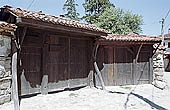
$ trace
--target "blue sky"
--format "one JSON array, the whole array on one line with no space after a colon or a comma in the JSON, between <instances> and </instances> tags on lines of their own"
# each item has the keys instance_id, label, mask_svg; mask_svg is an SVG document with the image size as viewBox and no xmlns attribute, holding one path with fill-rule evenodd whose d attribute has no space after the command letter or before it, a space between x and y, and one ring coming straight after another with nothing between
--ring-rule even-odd
<instances>
[{"instance_id":1,"label":"blue sky","mask_svg":"<svg viewBox=\"0 0 170 110\"><path fill-rule=\"evenodd\" d=\"M144 24L143 26L142 24L143 33L141 34L154 35L160 35L161 25L159 22L162 18L166 16L167 13L170 8L170 0L109 0L114 3L116 7L122 8L122 9L131 11L132 13L141 15L143 16ZM55 15L59 15L64 13L64 11L62 9L65 0L34 0L34 1L30 8L29 5L32 1L33 0L0 0L0 7L4 6L5 5L10 5L14 7L19 7L27 9L29 7L30 10L34 10L37 11L41 10L45 13ZM165 25L165 33L167 33L167 31L170 26L170 13L166 20ZM83 15L84 11L82 6L79 6L78 9L80 14ZM77 0L78 4L82 4L84 0Z\"/></svg>"}]
</instances>

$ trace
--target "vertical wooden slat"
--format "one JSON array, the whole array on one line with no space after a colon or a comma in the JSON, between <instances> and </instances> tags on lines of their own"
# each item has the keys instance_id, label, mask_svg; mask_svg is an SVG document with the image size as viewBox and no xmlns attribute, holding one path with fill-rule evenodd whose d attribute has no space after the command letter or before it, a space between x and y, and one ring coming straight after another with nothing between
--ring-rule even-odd
<instances>
[{"instance_id":1,"label":"vertical wooden slat","mask_svg":"<svg viewBox=\"0 0 170 110\"><path fill-rule=\"evenodd\" d=\"M71 76L71 39L69 37L68 42L68 77L67 75L68 81L68 86L70 89L70 81L69 80Z\"/></svg>"},{"instance_id":2,"label":"vertical wooden slat","mask_svg":"<svg viewBox=\"0 0 170 110\"><path fill-rule=\"evenodd\" d=\"M134 58L133 60L132 73L132 84L135 84L135 75L137 71L136 70L136 62Z\"/></svg>"},{"instance_id":3,"label":"vertical wooden slat","mask_svg":"<svg viewBox=\"0 0 170 110\"><path fill-rule=\"evenodd\" d=\"M150 58L149 61L149 71L150 69L149 74L149 82L150 84L153 80L153 65L152 58Z\"/></svg>"},{"instance_id":4,"label":"vertical wooden slat","mask_svg":"<svg viewBox=\"0 0 170 110\"><path fill-rule=\"evenodd\" d=\"M48 69L47 71L48 63L48 57L49 59L48 54L49 56L48 50L49 46L48 48L48 44L44 44L43 50L43 54L42 59L43 59L42 64L43 69L42 70L42 76L41 89L41 94L48 94Z\"/></svg>"}]
</instances>

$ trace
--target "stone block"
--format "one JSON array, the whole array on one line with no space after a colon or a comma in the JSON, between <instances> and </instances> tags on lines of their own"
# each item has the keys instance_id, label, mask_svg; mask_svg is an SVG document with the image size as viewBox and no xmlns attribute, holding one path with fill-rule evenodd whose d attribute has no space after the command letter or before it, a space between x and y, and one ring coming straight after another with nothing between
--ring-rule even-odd
<instances>
[{"instance_id":1,"label":"stone block","mask_svg":"<svg viewBox=\"0 0 170 110\"><path fill-rule=\"evenodd\" d=\"M9 80L4 80L0 81L0 89L2 90L9 89L11 86L11 80L7 79Z\"/></svg>"},{"instance_id":2,"label":"stone block","mask_svg":"<svg viewBox=\"0 0 170 110\"><path fill-rule=\"evenodd\" d=\"M6 59L5 62L5 66L4 64L5 69L10 69L11 67L11 59Z\"/></svg>"},{"instance_id":3,"label":"stone block","mask_svg":"<svg viewBox=\"0 0 170 110\"><path fill-rule=\"evenodd\" d=\"M162 81L156 80L154 80L154 86L155 86L161 89L165 89L166 87L166 83Z\"/></svg>"},{"instance_id":4,"label":"stone block","mask_svg":"<svg viewBox=\"0 0 170 110\"><path fill-rule=\"evenodd\" d=\"M3 36L3 38L1 35L0 42L0 56L8 56L9 55L11 51L10 52L11 48L11 39L8 37Z\"/></svg>"},{"instance_id":5,"label":"stone block","mask_svg":"<svg viewBox=\"0 0 170 110\"><path fill-rule=\"evenodd\" d=\"M0 105L1 105L7 102L10 102L11 98L11 95L9 94L5 95L0 96Z\"/></svg>"},{"instance_id":6,"label":"stone block","mask_svg":"<svg viewBox=\"0 0 170 110\"><path fill-rule=\"evenodd\" d=\"M154 70L152 71L157 72L164 72L164 68L154 68Z\"/></svg>"},{"instance_id":7,"label":"stone block","mask_svg":"<svg viewBox=\"0 0 170 110\"><path fill-rule=\"evenodd\" d=\"M4 76L6 73L4 66L0 65L0 78L4 77Z\"/></svg>"},{"instance_id":8,"label":"stone block","mask_svg":"<svg viewBox=\"0 0 170 110\"><path fill-rule=\"evenodd\" d=\"M163 76L158 76L160 75L156 76L155 75L155 80L162 81L163 81Z\"/></svg>"},{"instance_id":9,"label":"stone block","mask_svg":"<svg viewBox=\"0 0 170 110\"><path fill-rule=\"evenodd\" d=\"M165 73L160 71L158 72L154 72L155 76L163 76L164 74Z\"/></svg>"}]
</instances>

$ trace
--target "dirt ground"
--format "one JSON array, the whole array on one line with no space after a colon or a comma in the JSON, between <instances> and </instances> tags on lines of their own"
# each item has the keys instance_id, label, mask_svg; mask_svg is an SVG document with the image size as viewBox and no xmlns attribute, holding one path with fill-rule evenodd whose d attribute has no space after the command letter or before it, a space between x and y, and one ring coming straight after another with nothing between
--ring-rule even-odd
<instances>
[{"instance_id":1,"label":"dirt ground","mask_svg":"<svg viewBox=\"0 0 170 110\"><path fill-rule=\"evenodd\" d=\"M168 87L166 90L161 90L157 88L150 84L144 84L142 85L117 86L114 86L106 87L107 91L103 91L99 89L86 87L78 90L72 91L65 91L57 93L45 95L38 95L33 97L27 98L23 98L21 101L21 110L169 110L170 108L170 91ZM13 102L11 101L12 102L0 106L0 110L14 110L13 106ZM166 72L164 77L167 81L167 83L170 88L170 72Z\"/></svg>"}]
</instances>

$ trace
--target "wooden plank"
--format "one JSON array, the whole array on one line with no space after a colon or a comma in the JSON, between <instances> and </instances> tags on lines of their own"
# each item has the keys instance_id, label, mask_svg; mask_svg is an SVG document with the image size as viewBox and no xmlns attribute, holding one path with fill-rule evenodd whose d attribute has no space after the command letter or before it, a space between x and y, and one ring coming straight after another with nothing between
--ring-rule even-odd
<instances>
[{"instance_id":1,"label":"wooden plank","mask_svg":"<svg viewBox=\"0 0 170 110\"><path fill-rule=\"evenodd\" d=\"M48 47L49 49L48 44L44 44L43 50L43 54L42 58L43 56L42 67L43 65L42 72L42 76L41 89L41 94L46 95L44 94L48 94L48 72L47 68L48 64L48 54L49 56L48 51Z\"/></svg>"},{"instance_id":2,"label":"wooden plank","mask_svg":"<svg viewBox=\"0 0 170 110\"><path fill-rule=\"evenodd\" d=\"M132 84L135 84L135 75L137 71L135 70L137 70L136 65L137 65L135 59L133 59L132 72Z\"/></svg>"},{"instance_id":3,"label":"wooden plank","mask_svg":"<svg viewBox=\"0 0 170 110\"><path fill-rule=\"evenodd\" d=\"M104 82L102 78L101 73L99 70L96 62L94 62L94 66L97 74L99 78L101 85L103 90L107 90L105 88Z\"/></svg>"},{"instance_id":4,"label":"wooden plank","mask_svg":"<svg viewBox=\"0 0 170 110\"><path fill-rule=\"evenodd\" d=\"M21 38L20 47L22 47L23 42L25 38L27 30L27 27L24 27L23 30L22 37Z\"/></svg>"},{"instance_id":5,"label":"wooden plank","mask_svg":"<svg viewBox=\"0 0 170 110\"><path fill-rule=\"evenodd\" d=\"M88 76L88 86L90 86L90 88L94 87L93 81L94 77L93 79L94 74L93 70L91 70Z\"/></svg>"},{"instance_id":6,"label":"wooden plank","mask_svg":"<svg viewBox=\"0 0 170 110\"><path fill-rule=\"evenodd\" d=\"M153 79L153 65L152 58L150 58L149 61L149 83L152 83Z\"/></svg>"},{"instance_id":7,"label":"wooden plank","mask_svg":"<svg viewBox=\"0 0 170 110\"><path fill-rule=\"evenodd\" d=\"M18 89L17 73L17 52L15 52L12 57L12 88L13 92L12 96L13 94L14 106L14 110L20 110L19 102Z\"/></svg>"}]
</instances>

